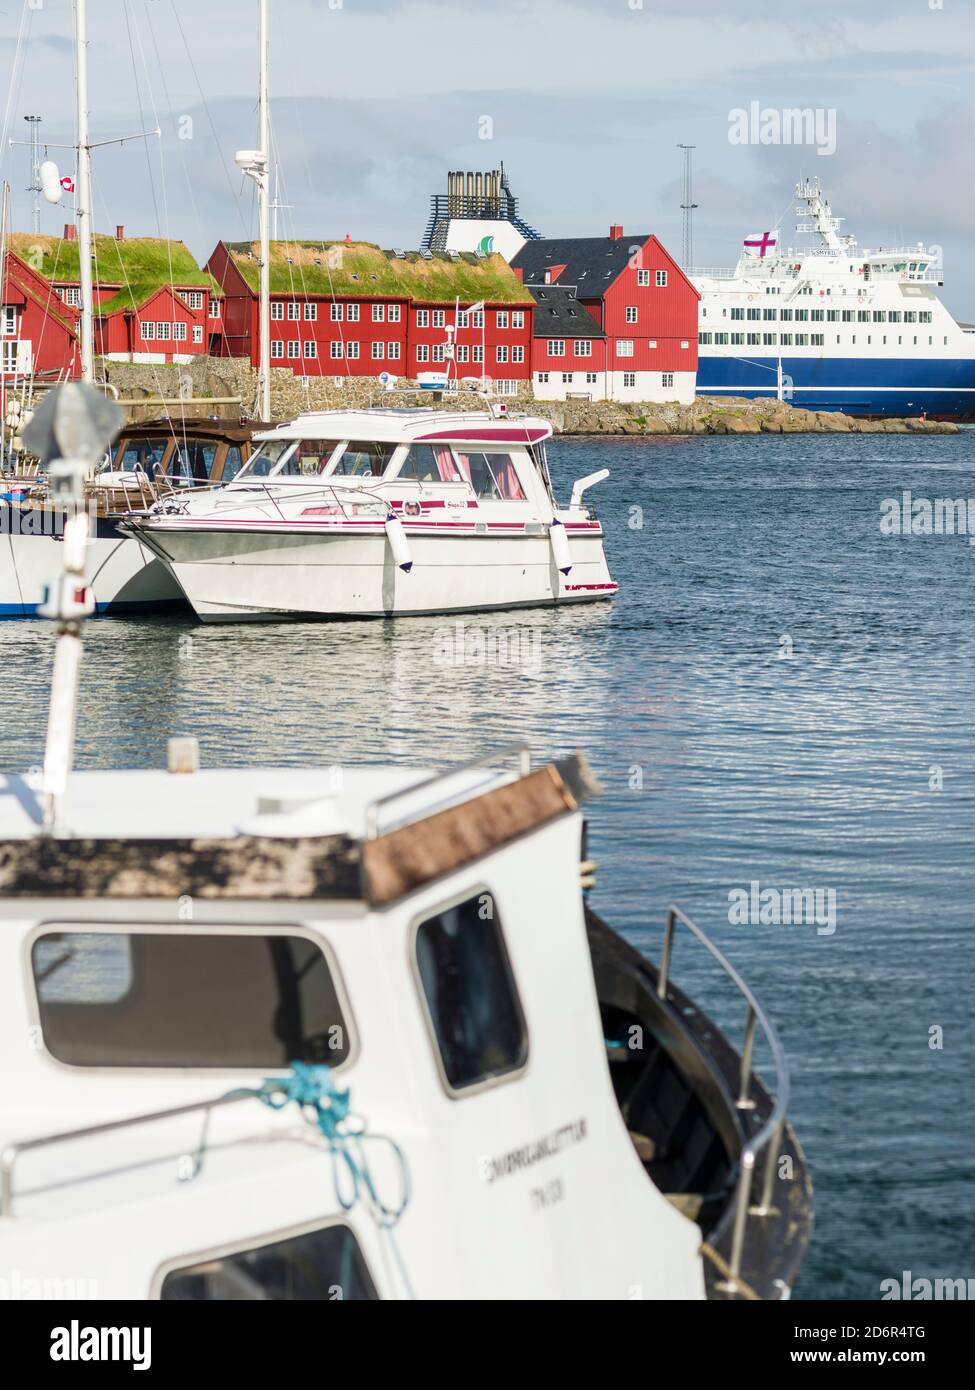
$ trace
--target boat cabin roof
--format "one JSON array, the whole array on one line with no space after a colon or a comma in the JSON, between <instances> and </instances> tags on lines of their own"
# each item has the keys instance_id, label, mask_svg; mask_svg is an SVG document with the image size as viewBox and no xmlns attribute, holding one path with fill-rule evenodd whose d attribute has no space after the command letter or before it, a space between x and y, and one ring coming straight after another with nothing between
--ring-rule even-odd
<instances>
[{"instance_id":1,"label":"boat cabin roof","mask_svg":"<svg viewBox=\"0 0 975 1390\"><path fill-rule=\"evenodd\" d=\"M116 443L133 438L150 438L181 439L187 436L202 437L233 444L250 442L256 434L272 428L267 422L257 421L226 420L213 417L167 416L127 423L116 437Z\"/></svg>"},{"instance_id":2,"label":"boat cabin roof","mask_svg":"<svg viewBox=\"0 0 975 1390\"><path fill-rule=\"evenodd\" d=\"M383 443L402 444L442 441L490 444L534 444L551 437L554 428L546 419L526 416L496 416L486 411L449 411L434 409L371 408L362 410L310 412L271 430L259 432L259 440L312 438L369 440Z\"/></svg>"},{"instance_id":3,"label":"boat cabin roof","mask_svg":"<svg viewBox=\"0 0 975 1390\"><path fill-rule=\"evenodd\" d=\"M63 807L60 835L41 834L41 801L29 777L0 775L0 896L42 898L77 897L174 899L186 894L206 899L299 900L335 898L386 904L573 810L597 788L582 755L517 775L497 771L496 758L437 775L390 768L248 769L171 773L160 770L73 773Z\"/></svg>"}]
</instances>

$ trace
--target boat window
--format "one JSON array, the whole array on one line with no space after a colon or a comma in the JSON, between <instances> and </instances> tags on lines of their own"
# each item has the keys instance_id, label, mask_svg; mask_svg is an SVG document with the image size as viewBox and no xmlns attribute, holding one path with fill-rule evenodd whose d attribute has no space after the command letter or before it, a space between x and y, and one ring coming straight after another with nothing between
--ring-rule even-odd
<instances>
[{"instance_id":1,"label":"boat window","mask_svg":"<svg viewBox=\"0 0 975 1390\"><path fill-rule=\"evenodd\" d=\"M355 1235L346 1224L334 1224L324 1228L228 1254L201 1259L195 1264L169 1271L163 1281L159 1297L165 1301L236 1301L259 1300L352 1301L375 1300L379 1298Z\"/></svg>"},{"instance_id":2,"label":"boat window","mask_svg":"<svg viewBox=\"0 0 975 1390\"><path fill-rule=\"evenodd\" d=\"M424 482L447 482L456 480L458 475L451 451L448 447L425 445L412 445L398 474L399 478L412 479Z\"/></svg>"},{"instance_id":3,"label":"boat window","mask_svg":"<svg viewBox=\"0 0 975 1390\"><path fill-rule=\"evenodd\" d=\"M379 477L383 474L398 446L395 444L372 441L358 442L354 441L348 443L344 451L331 470L331 476Z\"/></svg>"},{"instance_id":4,"label":"boat window","mask_svg":"<svg viewBox=\"0 0 975 1390\"><path fill-rule=\"evenodd\" d=\"M310 439L300 441L294 453L288 463L285 471L302 476L316 476L322 472L328 463L339 441L335 440Z\"/></svg>"},{"instance_id":5,"label":"boat window","mask_svg":"<svg viewBox=\"0 0 975 1390\"><path fill-rule=\"evenodd\" d=\"M237 478L254 477L266 477L274 472L286 454L293 450L296 442L292 439L274 439L255 445L256 451L240 471Z\"/></svg>"},{"instance_id":6,"label":"boat window","mask_svg":"<svg viewBox=\"0 0 975 1390\"><path fill-rule=\"evenodd\" d=\"M239 445L228 446L219 478L223 482L233 481L241 470L243 462L243 455Z\"/></svg>"},{"instance_id":7,"label":"boat window","mask_svg":"<svg viewBox=\"0 0 975 1390\"><path fill-rule=\"evenodd\" d=\"M458 452L456 456L463 476L469 482L479 498L499 500L526 500L522 489L510 453L491 454Z\"/></svg>"},{"instance_id":8,"label":"boat window","mask_svg":"<svg viewBox=\"0 0 975 1390\"><path fill-rule=\"evenodd\" d=\"M203 484L209 481L218 448L217 443L191 439L181 439L177 443L167 466L167 475L174 481Z\"/></svg>"},{"instance_id":9,"label":"boat window","mask_svg":"<svg viewBox=\"0 0 975 1390\"><path fill-rule=\"evenodd\" d=\"M486 891L421 922L416 933L416 959L428 1015L448 1086L457 1091L520 1069L526 1061L528 1044L526 1030L494 900Z\"/></svg>"},{"instance_id":10,"label":"boat window","mask_svg":"<svg viewBox=\"0 0 975 1390\"><path fill-rule=\"evenodd\" d=\"M159 439L139 438L130 439L117 451L114 464L114 471L129 472L134 473L139 470L143 471L151 478L155 476L158 467L161 463L170 442L167 437Z\"/></svg>"},{"instance_id":11,"label":"boat window","mask_svg":"<svg viewBox=\"0 0 975 1390\"><path fill-rule=\"evenodd\" d=\"M195 928L191 931L47 932L34 942L31 959L43 1040L49 1052L60 1061L77 1066L263 1068L286 1066L295 1060L339 1066L350 1054L349 1036L328 962L318 944L302 936L260 932L208 933Z\"/></svg>"}]
</instances>

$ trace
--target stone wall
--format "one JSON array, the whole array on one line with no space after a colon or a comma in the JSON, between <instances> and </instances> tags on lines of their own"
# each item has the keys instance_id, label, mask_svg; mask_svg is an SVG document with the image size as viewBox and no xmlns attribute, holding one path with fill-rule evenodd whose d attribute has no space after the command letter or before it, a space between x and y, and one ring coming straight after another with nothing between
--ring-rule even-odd
<instances>
[{"instance_id":1,"label":"stone wall","mask_svg":"<svg viewBox=\"0 0 975 1390\"><path fill-rule=\"evenodd\" d=\"M254 414L257 395L257 373L246 359L201 357L192 364L174 366L128 363L106 360L98 363L98 375L116 389L133 421L162 413L162 402L196 402L196 413L232 418ZM375 377L345 377L337 387L334 377L310 378L308 386L288 368L271 368L271 414L274 421L290 419L305 411L360 407L383 403L432 405L432 393L418 389L385 393ZM476 409L482 404L475 392L463 391L450 401L453 408ZM519 396L506 398L512 406L523 407L532 402L530 382L522 384ZM409 383L401 380L401 386L408 389Z\"/></svg>"}]
</instances>

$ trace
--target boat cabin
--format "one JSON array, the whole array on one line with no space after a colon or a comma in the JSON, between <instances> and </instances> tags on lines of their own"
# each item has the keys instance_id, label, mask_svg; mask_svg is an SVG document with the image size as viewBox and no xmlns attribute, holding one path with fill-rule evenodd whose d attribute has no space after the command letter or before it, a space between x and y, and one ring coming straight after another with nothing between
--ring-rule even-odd
<instances>
[{"instance_id":1,"label":"boat cabin","mask_svg":"<svg viewBox=\"0 0 975 1390\"><path fill-rule=\"evenodd\" d=\"M95 491L142 495L153 491L204 487L232 481L251 458L254 432L266 427L259 422L246 423L202 417L163 417L126 426L113 445L94 481ZM126 496L121 509L126 510L133 500Z\"/></svg>"},{"instance_id":2,"label":"boat cabin","mask_svg":"<svg viewBox=\"0 0 975 1390\"><path fill-rule=\"evenodd\" d=\"M588 911L582 892L592 881L580 805L596 786L581 757L532 770L523 749L516 775L483 763L431 777L396 769L186 772L186 749L176 748L171 771L74 774L63 814L74 833L55 840L38 835L30 781L8 776L0 803L0 1042L5 1094L0 1129L0 1279L16 1278L24 1296L196 1299L780 1297L791 1283L809 1233L808 1177L778 1104L698 1010ZM766 1171L770 1174L765 1215L754 1215Z\"/></svg>"}]
</instances>

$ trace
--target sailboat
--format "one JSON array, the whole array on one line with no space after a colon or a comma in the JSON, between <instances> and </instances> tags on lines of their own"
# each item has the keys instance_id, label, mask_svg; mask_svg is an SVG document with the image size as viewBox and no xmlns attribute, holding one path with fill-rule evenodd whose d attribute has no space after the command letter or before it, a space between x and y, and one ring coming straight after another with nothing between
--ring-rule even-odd
<instances>
[{"instance_id":1,"label":"sailboat","mask_svg":"<svg viewBox=\"0 0 975 1390\"><path fill-rule=\"evenodd\" d=\"M184 412L181 416L141 423L107 444L105 457L92 467L84 499L90 534L86 578L94 593L95 613L122 616L186 607L185 596L169 570L150 549L121 530L122 523L161 499L229 480L250 457L253 428L238 428ZM68 517L52 497L44 477L24 477L9 481L0 496L0 617L36 616L43 604L47 579L57 563ZM77 234L80 269L80 373L83 383L95 383L93 255L87 47L87 0L74 0L77 97ZM64 187L55 164L48 160L41 167L41 181L50 202L60 201Z\"/></svg>"}]
</instances>

